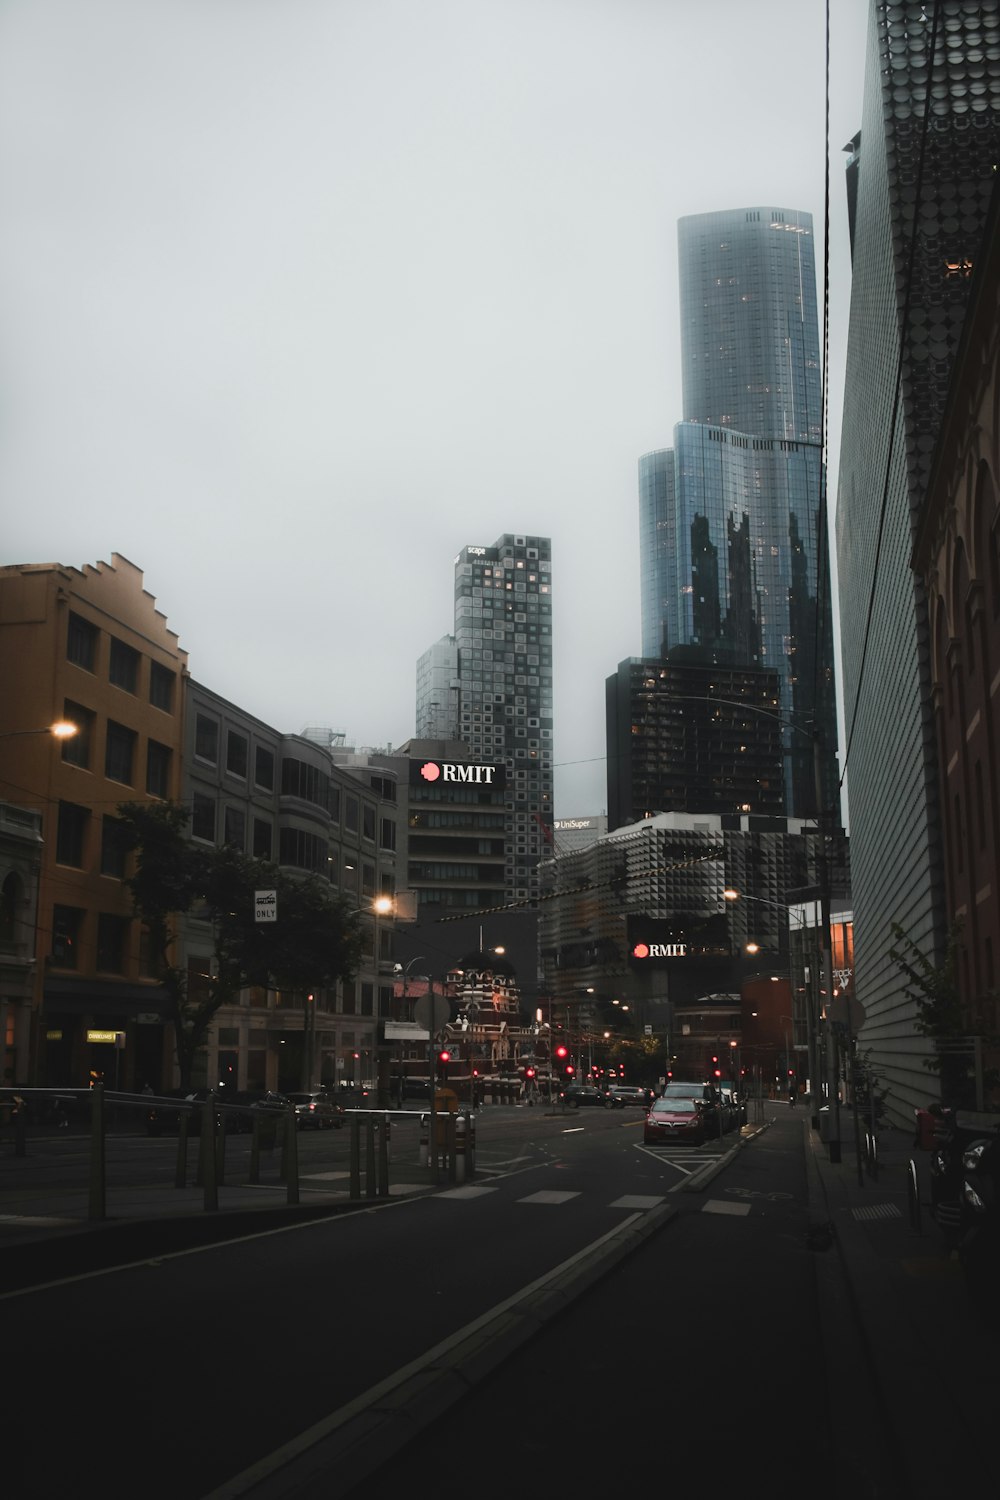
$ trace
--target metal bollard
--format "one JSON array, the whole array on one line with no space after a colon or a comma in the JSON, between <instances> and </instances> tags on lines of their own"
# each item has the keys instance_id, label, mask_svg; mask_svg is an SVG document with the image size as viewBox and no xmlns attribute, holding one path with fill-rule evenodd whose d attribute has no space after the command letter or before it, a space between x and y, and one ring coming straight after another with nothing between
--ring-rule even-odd
<instances>
[{"instance_id":1,"label":"metal bollard","mask_svg":"<svg viewBox=\"0 0 1000 1500\"><path fill-rule=\"evenodd\" d=\"M459 1183L465 1182L467 1173L467 1118L463 1115L457 1115L455 1123L454 1157L455 1161L454 1180Z\"/></svg>"},{"instance_id":2,"label":"metal bollard","mask_svg":"<svg viewBox=\"0 0 1000 1500\"><path fill-rule=\"evenodd\" d=\"M215 1093L210 1091L205 1099L202 1111L200 1142L200 1159L203 1187L203 1206L206 1211L218 1211L217 1163L215 1133Z\"/></svg>"},{"instance_id":3,"label":"metal bollard","mask_svg":"<svg viewBox=\"0 0 1000 1500\"><path fill-rule=\"evenodd\" d=\"M286 1181L287 1187L286 1200L289 1205L296 1205L300 1202L297 1135L295 1105L290 1103L287 1110L285 1126L287 1150L285 1154Z\"/></svg>"},{"instance_id":4,"label":"metal bollard","mask_svg":"<svg viewBox=\"0 0 1000 1500\"><path fill-rule=\"evenodd\" d=\"M371 1198L377 1196L377 1187L375 1167L375 1120L369 1116L365 1122L366 1133L365 1168L365 1191L366 1197Z\"/></svg>"},{"instance_id":5,"label":"metal bollard","mask_svg":"<svg viewBox=\"0 0 1000 1500\"><path fill-rule=\"evenodd\" d=\"M388 1114L386 1114L382 1123L379 1138L378 1169L378 1197L389 1197L389 1150L391 1126Z\"/></svg>"},{"instance_id":6,"label":"metal bollard","mask_svg":"<svg viewBox=\"0 0 1000 1500\"><path fill-rule=\"evenodd\" d=\"M89 1202L88 1217L92 1220L103 1220L106 1215L105 1129L104 1120L104 1084L97 1083L91 1091L91 1128Z\"/></svg>"},{"instance_id":7,"label":"metal bollard","mask_svg":"<svg viewBox=\"0 0 1000 1500\"><path fill-rule=\"evenodd\" d=\"M429 1120L426 1113L421 1113L419 1124L419 1165L425 1169L429 1163Z\"/></svg>"}]
</instances>

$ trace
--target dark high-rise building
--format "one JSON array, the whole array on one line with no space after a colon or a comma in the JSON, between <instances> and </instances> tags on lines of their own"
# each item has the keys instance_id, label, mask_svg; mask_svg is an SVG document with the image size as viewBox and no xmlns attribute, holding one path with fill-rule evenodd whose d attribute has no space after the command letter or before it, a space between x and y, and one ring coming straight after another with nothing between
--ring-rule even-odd
<instances>
[{"instance_id":1,"label":"dark high-rise building","mask_svg":"<svg viewBox=\"0 0 1000 1500\"><path fill-rule=\"evenodd\" d=\"M418 731L464 742L473 761L505 763L507 782L505 805L505 900L518 901L538 895L538 862L547 849L553 813L551 542L545 537L505 534L491 546L466 545L455 560L455 621L453 637L447 637L421 659L418 674L416 716ZM451 703L452 722L444 722L445 698Z\"/></svg>"},{"instance_id":2,"label":"dark high-rise building","mask_svg":"<svg viewBox=\"0 0 1000 1500\"><path fill-rule=\"evenodd\" d=\"M853 201L853 279L837 512L837 533L847 735L845 767L850 800L857 993L867 1012L861 1039L886 1087L891 1113L905 1120L937 1084L924 1066L929 1042L918 1034L916 1009L903 975L891 956L893 922L934 962L944 957L943 866L929 669L931 646L924 589L912 565L916 521L925 492L966 313L972 270L978 260L1000 152L1000 4L995 0L955 0L928 6L889 0L871 7L861 132L851 143L847 185ZM948 768L951 802L967 812L974 791ZM962 695L961 657L948 650L949 694ZM962 596L967 610L982 608L976 584ZM950 541L956 579L963 565L961 542ZM983 827L981 813L969 823L969 840ZM997 900L987 883L975 900Z\"/></svg>"},{"instance_id":3,"label":"dark high-rise building","mask_svg":"<svg viewBox=\"0 0 1000 1500\"><path fill-rule=\"evenodd\" d=\"M606 682L608 762L608 823L611 830L663 812L782 815L784 806L781 728L775 713L781 697L778 674L755 667L720 663L709 650L678 646L666 657L626 659Z\"/></svg>"},{"instance_id":4,"label":"dark high-rise building","mask_svg":"<svg viewBox=\"0 0 1000 1500\"><path fill-rule=\"evenodd\" d=\"M687 217L679 224L684 420L674 428L674 447L647 453L639 463L643 654L650 657L680 646L698 646L727 661L777 674L783 730L785 812L799 817L816 812L813 730L819 730L824 807L837 801L836 732L829 569L822 517L821 385L812 216L784 209L750 208Z\"/></svg>"}]
</instances>

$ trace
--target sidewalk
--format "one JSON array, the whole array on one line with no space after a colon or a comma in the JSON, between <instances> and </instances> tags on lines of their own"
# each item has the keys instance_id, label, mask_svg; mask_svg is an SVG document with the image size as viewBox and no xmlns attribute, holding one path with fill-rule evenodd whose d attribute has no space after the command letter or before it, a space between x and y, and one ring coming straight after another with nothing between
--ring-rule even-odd
<instances>
[{"instance_id":1,"label":"sidewalk","mask_svg":"<svg viewBox=\"0 0 1000 1500\"><path fill-rule=\"evenodd\" d=\"M927 1209L929 1152L914 1150L912 1134L887 1127L878 1129L878 1177L859 1174L852 1111L841 1109L841 1161L835 1164L805 1110L803 1124L810 1183L810 1211L825 1332L824 1345L829 1351L845 1341L839 1319L853 1311L867 1371L844 1369L831 1384L837 1387L841 1409L834 1419L842 1432L852 1423L863 1447L863 1427L870 1422L896 1442L901 1494L946 1494L996 1491L996 1477L992 1457L992 1431L1000 1401L1000 1363L995 1338L975 1313L957 1260L949 1255ZM917 1163L923 1205L919 1230L910 1223L906 1170L912 1156ZM875 1409L861 1409L861 1391L874 1388ZM837 1268L846 1280L851 1307L844 1308L841 1276L833 1277Z\"/></svg>"}]
</instances>

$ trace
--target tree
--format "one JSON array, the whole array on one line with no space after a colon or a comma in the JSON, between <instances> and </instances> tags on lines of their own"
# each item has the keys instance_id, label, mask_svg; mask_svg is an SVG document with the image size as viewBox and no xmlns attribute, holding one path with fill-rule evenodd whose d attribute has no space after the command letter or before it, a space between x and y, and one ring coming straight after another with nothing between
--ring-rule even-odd
<instances>
[{"instance_id":1,"label":"tree","mask_svg":"<svg viewBox=\"0 0 1000 1500\"><path fill-rule=\"evenodd\" d=\"M188 810L171 803L123 804L118 808L129 846L137 855L134 874L127 880L136 914L147 924L159 978L167 994L182 1088L189 1085L195 1057L207 1038L215 1013L248 985L312 992L335 985L338 980L354 978L360 955L360 933L343 900L319 877L292 878L270 863L250 858L231 846L204 848L187 839ZM210 974L192 993L187 971L176 962L176 919L188 913L212 925L215 961ZM277 891L278 920L272 924L255 922L254 892L263 888Z\"/></svg>"},{"instance_id":2,"label":"tree","mask_svg":"<svg viewBox=\"0 0 1000 1500\"><path fill-rule=\"evenodd\" d=\"M967 1037L967 1019L959 988L958 977L963 925L956 921L949 930L943 962L936 965L896 922L891 927L894 942L888 953L905 977L904 991L916 1008L916 1028L919 1033L933 1039L936 1045L934 1055L924 1061L925 1068L940 1075L944 1102L963 1102L968 1093L970 1052L960 1045Z\"/></svg>"}]
</instances>

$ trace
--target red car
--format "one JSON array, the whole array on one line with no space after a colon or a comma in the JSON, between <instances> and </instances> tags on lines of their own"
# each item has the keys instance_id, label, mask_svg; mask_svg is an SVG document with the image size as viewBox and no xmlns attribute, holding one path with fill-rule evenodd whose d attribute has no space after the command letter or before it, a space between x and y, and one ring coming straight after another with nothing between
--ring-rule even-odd
<instances>
[{"instance_id":1,"label":"red car","mask_svg":"<svg viewBox=\"0 0 1000 1500\"><path fill-rule=\"evenodd\" d=\"M677 1142L699 1145L704 1143L706 1135L704 1113L693 1099L661 1097L655 1100L646 1117L644 1125L644 1144L659 1144Z\"/></svg>"}]
</instances>

